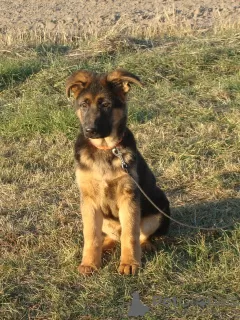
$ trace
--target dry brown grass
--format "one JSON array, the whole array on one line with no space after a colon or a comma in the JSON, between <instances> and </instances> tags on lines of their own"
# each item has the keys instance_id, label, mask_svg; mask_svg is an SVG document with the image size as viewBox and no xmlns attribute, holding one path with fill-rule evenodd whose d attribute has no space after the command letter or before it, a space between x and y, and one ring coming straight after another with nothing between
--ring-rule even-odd
<instances>
[{"instance_id":1,"label":"dry brown grass","mask_svg":"<svg viewBox=\"0 0 240 320\"><path fill-rule=\"evenodd\" d=\"M240 62L239 29L223 31L188 37L182 37L180 33L168 38L158 37L153 39L133 38L103 37L95 42L87 40L92 52L82 51L72 39L64 44L42 43L43 38L31 38L36 43L29 48L24 38L25 49L16 46L1 54L0 73L1 151L0 221L1 225L1 319L126 319L133 292L139 291L141 300L151 308L143 319L238 319L240 310L239 247L239 187L239 153L240 85L239 78ZM105 257L103 267L97 275L87 279L80 277L76 270L81 257L82 243L81 219L78 213L79 204L78 193L74 180L73 144L78 130L78 123L68 101L64 95L64 81L72 71L82 68L100 71L107 71L118 67L123 67L140 76L147 87L143 90L134 88L129 101L129 124L136 136L138 145L171 201L173 216L181 221L202 226L222 225L232 222L236 222L229 232L204 233L192 231L172 224L168 241L157 243L158 251L144 257L144 266L138 277L121 277L116 273L119 256L119 247L114 255ZM173 305L153 304L153 298L156 294L164 298L175 297L186 304ZM197 299L214 299L215 304L207 304L202 308L193 303ZM106 44L106 50L101 49L101 42Z\"/></svg>"},{"instance_id":2,"label":"dry brown grass","mask_svg":"<svg viewBox=\"0 0 240 320\"><path fill-rule=\"evenodd\" d=\"M45 43L69 45L70 44L75 46L84 43L88 40L88 44L96 46L99 40L100 44L111 39L119 38L122 35L128 35L129 38L134 37L151 40L164 36L173 37L198 36L198 35L209 31L212 33L229 32L229 30L235 30L239 29L240 23L238 19L234 19L231 17L225 18L220 11L215 11L208 26L197 23L197 18L198 10L194 13L192 18L188 19L178 15L177 16L174 4L173 7L161 13L157 14L155 18L149 22L144 22L136 24L128 20L126 16L123 15L114 26L106 28L92 25L75 32L69 26L60 27L54 31L49 31L47 28L39 30L31 29L21 29L9 30L0 34L0 45L7 48L16 46L35 45Z\"/></svg>"}]
</instances>

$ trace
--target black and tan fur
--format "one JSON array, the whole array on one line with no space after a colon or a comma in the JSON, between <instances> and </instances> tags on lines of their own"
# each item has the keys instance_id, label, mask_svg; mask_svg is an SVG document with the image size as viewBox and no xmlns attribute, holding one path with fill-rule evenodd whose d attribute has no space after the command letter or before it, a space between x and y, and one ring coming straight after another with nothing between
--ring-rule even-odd
<instances>
[{"instance_id":1,"label":"black and tan fur","mask_svg":"<svg viewBox=\"0 0 240 320\"><path fill-rule=\"evenodd\" d=\"M143 197L130 177L121 167L121 161L112 153L112 149L117 145L129 167L131 173L154 202L166 213L170 215L169 203L163 191L157 187L155 178L137 148L133 133L126 127L127 117L126 94L129 90L131 83L142 85L138 77L124 70L117 70L107 74L96 74L88 71L80 70L71 75L67 81L66 89L68 97L73 93L77 115L81 124L81 132L78 137L75 146L75 156L77 163L76 173L77 183L80 190L84 240L83 257L78 271L83 274L90 274L101 266L101 256L103 251L112 249L117 241L121 241L121 256L119 270L120 274L135 274L141 263L141 249L151 249L150 236L166 234L169 226L169 220L161 214Z\"/></svg>"}]
</instances>

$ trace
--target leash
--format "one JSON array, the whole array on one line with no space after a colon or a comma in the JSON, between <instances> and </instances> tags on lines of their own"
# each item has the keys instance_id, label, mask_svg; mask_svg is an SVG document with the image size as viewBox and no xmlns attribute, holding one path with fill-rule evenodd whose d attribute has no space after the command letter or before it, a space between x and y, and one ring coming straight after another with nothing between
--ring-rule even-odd
<instances>
[{"instance_id":1,"label":"leash","mask_svg":"<svg viewBox=\"0 0 240 320\"><path fill-rule=\"evenodd\" d=\"M194 229L210 231L223 230L232 226L234 225L232 224L230 224L220 228L220 227L209 228L205 227L201 227L189 225L179 221L173 218L169 215L164 212L151 200L131 174L129 170L129 166L124 160L122 152L116 147L115 146L112 150L112 153L121 160L121 164L122 168L131 178L137 187L140 191L151 204L162 214L168 218L172 221L182 226Z\"/></svg>"}]
</instances>

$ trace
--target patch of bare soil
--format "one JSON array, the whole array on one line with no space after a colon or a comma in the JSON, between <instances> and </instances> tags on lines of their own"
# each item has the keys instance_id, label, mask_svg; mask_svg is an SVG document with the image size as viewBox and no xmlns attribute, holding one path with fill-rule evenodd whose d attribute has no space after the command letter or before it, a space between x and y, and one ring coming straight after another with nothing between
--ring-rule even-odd
<instances>
[{"instance_id":1,"label":"patch of bare soil","mask_svg":"<svg viewBox=\"0 0 240 320\"><path fill-rule=\"evenodd\" d=\"M187 21L191 25L198 28L204 28L212 26L219 19L235 22L240 20L240 4L239 0L197 0L193 1L189 0L132 0L125 1L119 0L50 0L14 0L10 1L4 0L0 0L0 33L5 34L10 31L23 31L30 30L34 31L61 32L80 35L86 32L94 33L99 30L114 28L120 21L130 25L138 25L142 27L155 24L160 22L165 23L173 21Z\"/></svg>"}]
</instances>

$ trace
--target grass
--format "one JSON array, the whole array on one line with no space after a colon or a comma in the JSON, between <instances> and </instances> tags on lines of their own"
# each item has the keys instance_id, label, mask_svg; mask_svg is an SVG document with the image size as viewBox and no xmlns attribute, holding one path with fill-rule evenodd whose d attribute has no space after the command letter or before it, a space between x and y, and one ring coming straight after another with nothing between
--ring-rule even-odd
<instances>
[{"instance_id":1,"label":"grass","mask_svg":"<svg viewBox=\"0 0 240 320\"><path fill-rule=\"evenodd\" d=\"M156 37L152 39L132 38L107 38L96 41L86 40L84 46L72 42L61 44L43 43L13 48L1 53L0 70L1 153L1 180L0 195L2 240L1 247L1 319L128 319L128 313L134 292L139 292L140 300L150 308L142 319L240 319L239 242L240 238L239 215L240 199L239 143L240 95L240 59L239 30L230 29L218 32L187 36ZM79 213L79 195L74 179L73 145L79 126L70 102L65 96L65 80L71 72L81 68L100 71L109 71L117 67L122 67L140 76L146 85L145 89L133 88L129 98L129 125L136 137L141 151L170 199L174 218L186 223L205 227L214 225L221 226L234 222L229 231L209 232L199 232L172 224L168 239L157 242L158 252L143 256L144 267L137 277L123 277L117 274L120 250L109 256L104 257L103 266L99 273L90 278L83 278L77 272L82 250L82 227ZM196 301L207 301L204 306L200 307ZM177 304L167 303L175 298Z\"/></svg>"}]
</instances>

